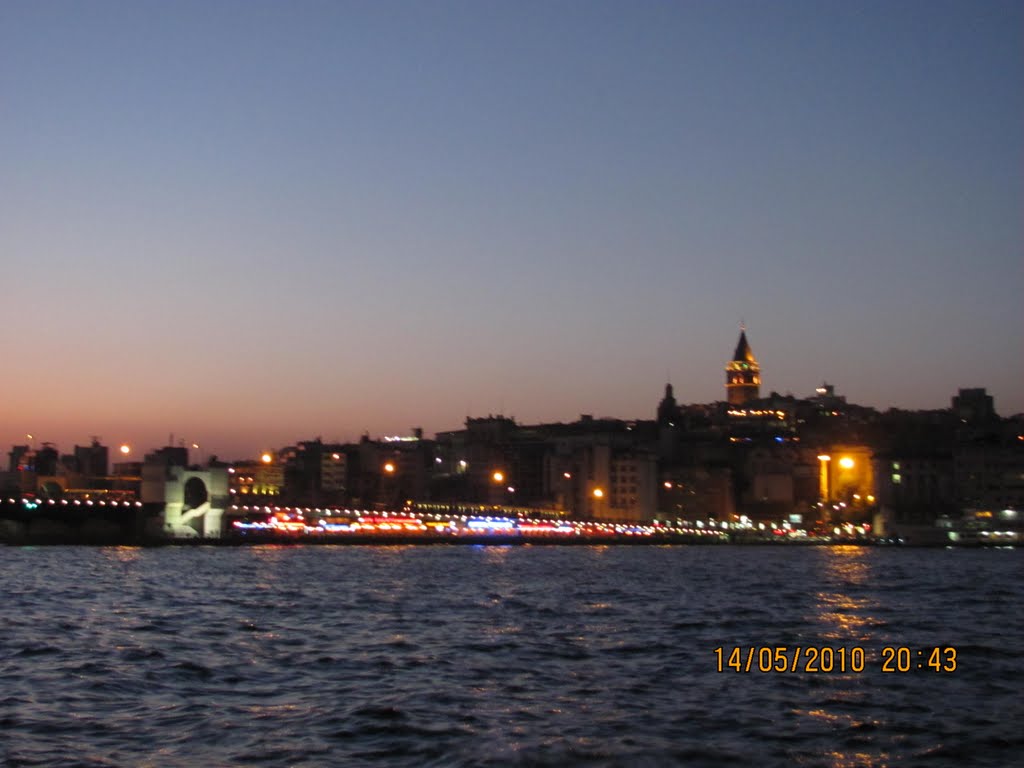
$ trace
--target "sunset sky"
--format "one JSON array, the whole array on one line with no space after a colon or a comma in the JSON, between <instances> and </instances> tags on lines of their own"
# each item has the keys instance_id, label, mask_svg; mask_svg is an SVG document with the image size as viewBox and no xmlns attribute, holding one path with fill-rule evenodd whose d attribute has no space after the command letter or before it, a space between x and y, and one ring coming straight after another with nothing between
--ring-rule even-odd
<instances>
[{"instance_id":1,"label":"sunset sky","mask_svg":"<svg viewBox=\"0 0 1024 768\"><path fill-rule=\"evenodd\" d=\"M3 275L0 446L49 439L65 451L95 435L149 449L175 435L230 460L318 435L331 440L458 428L467 417L501 412L523 422L570 421L582 414L651 419L668 376L683 403L724 399L724 371L743 321L762 368L763 390L807 396L825 379L853 402L883 408L946 408L958 387L987 387L1002 416L1024 411L1024 4L1017 2L796 2L405 1L69 2L0 0L0 263Z\"/></svg>"}]
</instances>

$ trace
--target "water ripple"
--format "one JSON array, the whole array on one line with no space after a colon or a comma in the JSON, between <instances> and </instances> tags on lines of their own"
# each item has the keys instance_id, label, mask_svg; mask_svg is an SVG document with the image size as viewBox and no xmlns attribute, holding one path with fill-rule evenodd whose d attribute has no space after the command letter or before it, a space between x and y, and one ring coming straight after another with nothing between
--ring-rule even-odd
<instances>
[{"instance_id":1,"label":"water ripple","mask_svg":"<svg viewBox=\"0 0 1024 768\"><path fill-rule=\"evenodd\" d=\"M1024 649L1024 606L1019 553L822 548L580 547L568 548L312 547L102 549L2 548L6 575L0 607L1 761L12 766L372 765L405 766L721 766L1010 765L1021 754L1019 660ZM863 646L867 660L865 671L827 674L716 672L715 647ZM957 672L880 672L882 646L922 649L944 645L958 648Z\"/></svg>"}]
</instances>

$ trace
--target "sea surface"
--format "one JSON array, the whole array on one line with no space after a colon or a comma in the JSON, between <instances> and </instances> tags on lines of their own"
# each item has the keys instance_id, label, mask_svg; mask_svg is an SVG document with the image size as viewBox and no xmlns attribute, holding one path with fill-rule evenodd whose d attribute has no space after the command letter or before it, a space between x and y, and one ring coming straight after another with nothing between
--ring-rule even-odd
<instances>
[{"instance_id":1,"label":"sea surface","mask_svg":"<svg viewBox=\"0 0 1024 768\"><path fill-rule=\"evenodd\" d=\"M125 548L0 547L0 761L9 766L360 766L954 766L1024 766L1024 552L1017 550L927 550L839 547L676 546L672 547L290 546ZM797 647L864 648L862 672L756 672L719 671L716 652L777 647ZM915 652L939 646L956 648L956 671L933 672ZM911 671L882 673L883 647L907 647L913 654Z\"/></svg>"}]
</instances>

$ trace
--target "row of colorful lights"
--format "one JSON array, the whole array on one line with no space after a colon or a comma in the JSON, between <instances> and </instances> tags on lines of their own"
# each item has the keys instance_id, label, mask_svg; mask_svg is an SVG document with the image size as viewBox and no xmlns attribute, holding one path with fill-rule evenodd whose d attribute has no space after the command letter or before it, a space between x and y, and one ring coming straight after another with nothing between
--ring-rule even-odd
<instances>
[{"instance_id":1,"label":"row of colorful lights","mask_svg":"<svg viewBox=\"0 0 1024 768\"><path fill-rule=\"evenodd\" d=\"M523 530L538 525L547 526L542 530L554 530L562 526L585 532L623 533L627 528L637 532L649 529L651 534L658 533L723 536L730 532L752 532L806 539L808 531L790 522L755 522L744 516L733 522L710 520L663 522L657 520L648 525L510 517L506 515L465 514L451 513L424 514L414 518L408 518L409 510L401 513L333 508L288 507L252 505L239 506L234 505L230 508L232 512L264 514L289 523L303 521L307 518L318 519L322 516L344 516L350 520L342 526L377 516L383 518L383 525L393 525L396 519L405 517L429 528L437 528L439 523L451 523L452 528ZM871 526L846 523L842 528L836 527L832 532L837 535L865 535L871 532ZM324 526L317 524L305 526L313 533ZM259 524L264 528L274 527L271 523ZM292 525L295 531L302 526Z\"/></svg>"},{"instance_id":2,"label":"row of colorful lights","mask_svg":"<svg viewBox=\"0 0 1024 768\"><path fill-rule=\"evenodd\" d=\"M722 531L657 523L651 524L608 523L542 519L527 519L493 516L439 515L414 516L403 513L374 513L369 511L308 509L235 506L232 511L253 514L266 514L266 519L258 521L234 521L231 526L238 531L262 531L302 535L387 533L414 534L430 532L439 535L507 536L532 535L580 536L650 536L661 534L722 537L726 533ZM333 519L337 516L344 516L344 520Z\"/></svg>"},{"instance_id":3,"label":"row of colorful lights","mask_svg":"<svg viewBox=\"0 0 1024 768\"><path fill-rule=\"evenodd\" d=\"M118 507L143 507L142 502L117 501L72 500L63 499L58 501L52 499L46 500L23 498L20 500L22 505L29 509L34 509L45 504L51 506L95 506ZM6 500L10 504L17 504L17 499L9 498Z\"/></svg>"},{"instance_id":4,"label":"row of colorful lights","mask_svg":"<svg viewBox=\"0 0 1024 768\"><path fill-rule=\"evenodd\" d=\"M375 513L365 510L255 506L231 506L233 512L265 514L268 519L258 522L233 521L236 530L260 530L303 534L350 533L414 533L431 531L435 533L486 535L552 534L575 535L633 535L648 536L659 534L725 536L728 530L751 530L754 526L745 521L738 524L720 523L721 531L711 522L706 529L702 521L681 525L656 522L648 525L502 517L434 514L417 517L396 513ZM45 504L49 506L95 506L115 508L142 507L141 501L43 500L22 498L21 502L27 509L34 509ZM772 522L771 534L798 537L807 536L806 532L784 523L778 527ZM843 528L835 527L834 535L866 535L871 526L854 526L848 523ZM348 522L325 521L321 516L330 518L344 514ZM7 502L13 505L18 500L8 497ZM767 527L762 523L757 526L763 532Z\"/></svg>"}]
</instances>

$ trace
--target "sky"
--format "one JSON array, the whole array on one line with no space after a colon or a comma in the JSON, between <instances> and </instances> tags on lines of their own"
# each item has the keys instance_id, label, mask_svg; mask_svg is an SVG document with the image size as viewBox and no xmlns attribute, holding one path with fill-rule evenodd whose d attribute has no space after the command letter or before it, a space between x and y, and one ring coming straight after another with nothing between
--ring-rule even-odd
<instances>
[{"instance_id":1,"label":"sky","mask_svg":"<svg viewBox=\"0 0 1024 768\"><path fill-rule=\"evenodd\" d=\"M329 440L459 429L466 417L502 413L524 423L575 420L580 414L651 419L668 379L683 404L724 400L724 370L743 322L762 369L762 391L808 396L825 379L852 402L879 408L944 408L960 387L986 387L1003 416L1024 411L1024 218L1024 5L1019 2L693 1L505 0L218 2L0 0L0 321L4 330L0 374L0 445L48 440L68 451L91 436L153 448L173 435L229 459L319 436Z\"/></svg>"}]
</instances>

